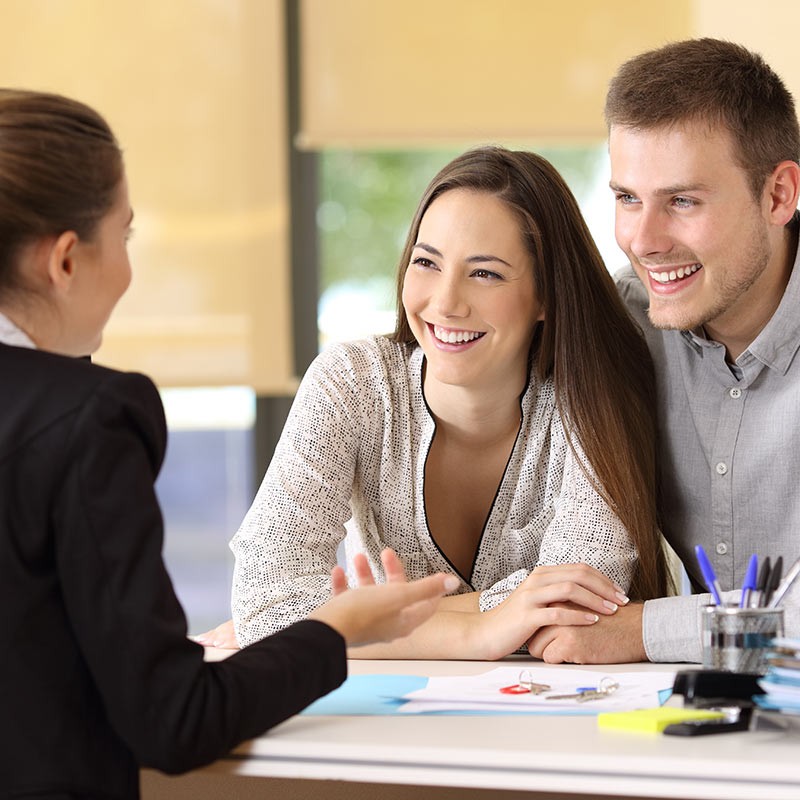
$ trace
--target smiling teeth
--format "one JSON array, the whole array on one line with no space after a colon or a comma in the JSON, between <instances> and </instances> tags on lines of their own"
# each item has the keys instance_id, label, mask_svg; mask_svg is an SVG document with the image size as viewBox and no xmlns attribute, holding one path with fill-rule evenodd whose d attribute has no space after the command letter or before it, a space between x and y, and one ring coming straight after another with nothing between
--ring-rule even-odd
<instances>
[{"instance_id":1,"label":"smiling teeth","mask_svg":"<svg viewBox=\"0 0 800 800\"><path fill-rule=\"evenodd\" d=\"M694 273L700 268L700 264L694 264L688 267L682 267L677 270L673 270L668 272L651 272L650 274L653 279L662 284L670 283L684 278Z\"/></svg>"},{"instance_id":2,"label":"smiling teeth","mask_svg":"<svg viewBox=\"0 0 800 800\"><path fill-rule=\"evenodd\" d=\"M434 335L441 342L452 344L469 342L482 336L483 332L457 331L448 330L437 326L433 326Z\"/></svg>"}]
</instances>

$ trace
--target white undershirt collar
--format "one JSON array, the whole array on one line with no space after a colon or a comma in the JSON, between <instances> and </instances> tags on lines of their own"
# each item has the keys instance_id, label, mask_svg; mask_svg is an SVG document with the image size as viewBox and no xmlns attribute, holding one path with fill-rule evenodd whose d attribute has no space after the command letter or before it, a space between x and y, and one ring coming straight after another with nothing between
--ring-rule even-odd
<instances>
[{"instance_id":1,"label":"white undershirt collar","mask_svg":"<svg viewBox=\"0 0 800 800\"><path fill-rule=\"evenodd\" d=\"M36 349L36 345L24 331L23 331L0 311L0 343L15 346Z\"/></svg>"}]
</instances>

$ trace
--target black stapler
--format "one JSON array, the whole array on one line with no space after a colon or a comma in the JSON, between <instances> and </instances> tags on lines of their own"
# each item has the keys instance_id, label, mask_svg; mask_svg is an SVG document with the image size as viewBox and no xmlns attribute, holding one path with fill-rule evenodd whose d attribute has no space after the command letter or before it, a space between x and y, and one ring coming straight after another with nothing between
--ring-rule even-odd
<instances>
[{"instance_id":1,"label":"black stapler","mask_svg":"<svg viewBox=\"0 0 800 800\"><path fill-rule=\"evenodd\" d=\"M748 730L754 705L751 698L755 695L765 693L758 684L759 675L755 674L698 669L679 671L676 675L673 686L673 693L684 697L684 705L699 708L713 708L721 711L726 715L720 719L689 721L668 726L663 730L664 734L685 736L700 735Z\"/></svg>"}]
</instances>

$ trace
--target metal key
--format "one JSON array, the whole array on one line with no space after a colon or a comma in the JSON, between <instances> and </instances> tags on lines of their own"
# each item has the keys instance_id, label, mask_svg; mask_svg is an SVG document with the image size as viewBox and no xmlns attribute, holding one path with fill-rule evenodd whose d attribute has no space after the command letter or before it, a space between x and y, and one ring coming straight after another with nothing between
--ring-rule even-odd
<instances>
[{"instance_id":1,"label":"metal key","mask_svg":"<svg viewBox=\"0 0 800 800\"><path fill-rule=\"evenodd\" d=\"M573 699L577 702L581 703L604 698L612 694L619 688L619 684L611 678L604 677L597 688L584 690L575 693L554 695L549 695L544 699L551 700L560 700Z\"/></svg>"}]
</instances>

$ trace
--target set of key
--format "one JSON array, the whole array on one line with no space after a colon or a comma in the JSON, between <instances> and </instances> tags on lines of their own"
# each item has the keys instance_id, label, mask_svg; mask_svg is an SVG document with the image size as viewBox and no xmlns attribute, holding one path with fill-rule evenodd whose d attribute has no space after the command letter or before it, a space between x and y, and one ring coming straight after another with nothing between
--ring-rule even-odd
<instances>
[{"instance_id":1,"label":"set of key","mask_svg":"<svg viewBox=\"0 0 800 800\"><path fill-rule=\"evenodd\" d=\"M579 688L575 693L548 695L542 699L548 700L574 700L580 703L601 699L614 693L619 687L619 683L609 677L604 677L597 687L587 687ZM500 692L507 694L524 694L528 693L538 695L552 690L552 686L535 682L530 671L526 669L521 671L516 685L501 687Z\"/></svg>"}]
</instances>

